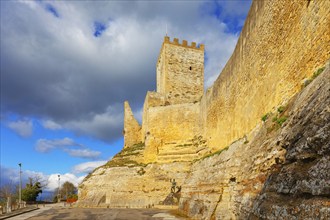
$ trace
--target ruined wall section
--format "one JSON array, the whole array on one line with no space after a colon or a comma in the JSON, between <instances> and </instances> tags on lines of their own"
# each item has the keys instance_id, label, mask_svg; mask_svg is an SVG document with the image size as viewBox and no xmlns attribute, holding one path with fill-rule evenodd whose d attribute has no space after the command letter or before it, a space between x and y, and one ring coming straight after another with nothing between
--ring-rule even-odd
<instances>
[{"instance_id":1,"label":"ruined wall section","mask_svg":"<svg viewBox=\"0 0 330 220\"><path fill-rule=\"evenodd\" d=\"M149 108L160 106L165 106L165 95L164 97L161 93L148 91L144 102L143 111L142 123L141 136L141 142L143 142L144 144L147 135L148 129L149 119L148 114Z\"/></svg>"},{"instance_id":2,"label":"ruined wall section","mask_svg":"<svg viewBox=\"0 0 330 220\"><path fill-rule=\"evenodd\" d=\"M263 115L283 104L301 89L303 80L310 77L317 68L325 65L326 61L330 56L330 21L329 17L330 11L330 1L254 1L252 5L234 52L214 84L206 93L203 98L202 116L205 128L204 133L208 140L209 147L213 149L220 149L225 147L235 140L242 137L259 123Z\"/></svg>"},{"instance_id":3,"label":"ruined wall section","mask_svg":"<svg viewBox=\"0 0 330 220\"><path fill-rule=\"evenodd\" d=\"M204 88L204 44L197 47L195 42L192 42L189 46L186 40L183 40L181 45L176 37L172 43L167 35L164 40L157 64L157 92L165 95L168 104L177 104L195 102L199 101L203 94Z\"/></svg>"},{"instance_id":4,"label":"ruined wall section","mask_svg":"<svg viewBox=\"0 0 330 220\"><path fill-rule=\"evenodd\" d=\"M141 142L141 127L138 122L135 118L132 111L128 101L125 101L124 106L124 129L123 133L124 137L124 148L126 148L138 143Z\"/></svg>"},{"instance_id":5,"label":"ruined wall section","mask_svg":"<svg viewBox=\"0 0 330 220\"><path fill-rule=\"evenodd\" d=\"M183 147L192 147L192 139L199 134L201 130L199 118L200 112L200 107L199 103L188 103L186 104L182 104L166 106L153 107L149 107L146 114L148 122L146 127L145 136L145 151L144 156L147 162L160 162L160 157L164 156L164 159L168 158L171 161L193 160L195 158L184 158L182 157L174 159L176 154L193 154L197 151L185 151L179 152L176 147L179 147L181 151ZM167 157L170 153L172 156Z\"/></svg>"}]
</instances>

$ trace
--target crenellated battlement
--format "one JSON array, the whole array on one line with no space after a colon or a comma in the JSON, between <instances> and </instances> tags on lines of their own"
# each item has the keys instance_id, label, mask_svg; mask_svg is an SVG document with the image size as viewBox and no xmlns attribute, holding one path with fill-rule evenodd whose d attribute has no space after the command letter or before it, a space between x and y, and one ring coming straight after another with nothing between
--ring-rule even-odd
<instances>
[{"instance_id":1,"label":"crenellated battlement","mask_svg":"<svg viewBox=\"0 0 330 220\"><path fill-rule=\"evenodd\" d=\"M156 67L157 73L157 92L160 93L166 97L166 101L171 104L192 103L199 100L203 94L204 84L204 44L197 45L194 41L189 45L186 39L180 43L178 38L174 38L172 42L169 37L165 35L164 39Z\"/></svg>"},{"instance_id":2,"label":"crenellated battlement","mask_svg":"<svg viewBox=\"0 0 330 220\"><path fill-rule=\"evenodd\" d=\"M178 38L174 38L172 42L170 41L170 37L166 36L164 38L164 43L169 43L169 44L181 46L194 49L203 50L204 50L204 44L200 44L197 48L197 46L196 42L191 42L191 46L190 44L189 46L187 40L182 40L182 44L179 43L179 39Z\"/></svg>"}]
</instances>

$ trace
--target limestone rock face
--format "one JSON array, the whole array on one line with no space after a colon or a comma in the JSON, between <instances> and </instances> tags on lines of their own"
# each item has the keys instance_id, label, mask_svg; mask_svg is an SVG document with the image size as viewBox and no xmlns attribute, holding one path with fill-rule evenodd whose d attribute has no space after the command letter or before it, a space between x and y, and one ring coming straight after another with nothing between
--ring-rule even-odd
<instances>
[{"instance_id":1,"label":"limestone rock face","mask_svg":"<svg viewBox=\"0 0 330 220\"><path fill-rule=\"evenodd\" d=\"M79 206L88 206L134 208L146 208L161 204L166 198L171 191L171 184L170 179L176 178L175 179L178 185L182 185L189 171L190 163L184 162L175 162L177 163L165 164L150 164L146 166L139 165L129 166L107 167L97 169L91 176L91 177L85 180L79 189Z\"/></svg>"},{"instance_id":2,"label":"limestone rock face","mask_svg":"<svg viewBox=\"0 0 330 220\"><path fill-rule=\"evenodd\" d=\"M274 171L267 179L261 194L257 198L253 207L253 217L270 218L277 219L281 218L322 219L329 218L330 214L330 109L330 70L328 67L320 77L319 77L300 94L298 96L294 104L293 109L294 113L281 133L281 146L286 149L285 162Z\"/></svg>"},{"instance_id":3,"label":"limestone rock face","mask_svg":"<svg viewBox=\"0 0 330 220\"><path fill-rule=\"evenodd\" d=\"M272 122L270 118L260 127L256 127L252 133L244 138L237 141L224 150L214 155L194 163L190 173L182 187L182 196L180 202L180 209L191 217L198 219L282 219L326 219L330 213L330 205L329 201L330 191L330 128L330 68L329 67L288 104L285 111L276 117L288 117L287 121L280 127L277 122Z\"/></svg>"}]
</instances>

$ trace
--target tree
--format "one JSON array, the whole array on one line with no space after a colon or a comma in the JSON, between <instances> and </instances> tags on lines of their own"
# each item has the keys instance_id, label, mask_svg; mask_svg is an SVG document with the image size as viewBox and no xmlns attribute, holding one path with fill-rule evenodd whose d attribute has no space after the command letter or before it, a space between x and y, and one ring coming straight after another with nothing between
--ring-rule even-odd
<instances>
[{"instance_id":1,"label":"tree","mask_svg":"<svg viewBox=\"0 0 330 220\"><path fill-rule=\"evenodd\" d=\"M68 181L66 181L62 186L60 190L61 198L69 199L68 198L70 197L68 196L75 195L77 192L77 188L73 185L74 184Z\"/></svg>"},{"instance_id":2,"label":"tree","mask_svg":"<svg viewBox=\"0 0 330 220\"><path fill-rule=\"evenodd\" d=\"M12 198L12 201L15 201L17 199L18 195L18 185L13 183L14 182L8 182L0 187L0 205L2 205L6 204L8 196Z\"/></svg>"},{"instance_id":3,"label":"tree","mask_svg":"<svg viewBox=\"0 0 330 220\"><path fill-rule=\"evenodd\" d=\"M60 190L61 198L63 198L68 199L69 197L69 196L77 194L77 188L73 185L74 184L68 181L66 181L62 186Z\"/></svg>"},{"instance_id":4,"label":"tree","mask_svg":"<svg viewBox=\"0 0 330 220\"><path fill-rule=\"evenodd\" d=\"M36 201L37 196L38 198L39 193L42 193L42 186L40 182L38 181L33 181L33 178L30 177L29 179L29 183L27 183L25 188L23 189L22 190L22 200L27 201Z\"/></svg>"},{"instance_id":5,"label":"tree","mask_svg":"<svg viewBox=\"0 0 330 220\"><path fill-rule=\"evenodd\" d=\"M60 189L59 194L60 192L60 198L63 199L76 198L77 190L77 189L74 185L74 184L68 181L67 181L65 182L64 182ZM58 193L58 188L56 188L54 192L54 194L53 201L57 201Z\"/></svg>"}]
</instances>

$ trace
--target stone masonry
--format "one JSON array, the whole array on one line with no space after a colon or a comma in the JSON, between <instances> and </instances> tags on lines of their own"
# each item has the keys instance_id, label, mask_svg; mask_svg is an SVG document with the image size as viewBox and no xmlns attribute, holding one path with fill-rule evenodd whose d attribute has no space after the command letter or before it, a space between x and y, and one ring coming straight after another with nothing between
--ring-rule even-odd
<instances>
[{"instance_id":1,"label":"stone masonry","mask_svg":"<svg viewBox=\"0 0 330 220\"><path fill-rule=\"evenodd\" d=\"M148 92L145 99L141 132L134 116L127 110L128 103L125 103L125 147L131 146L140 142L145 143L145 148L144 157L146 163L152 162L191 161L197 157L197 147L193 147L194 138L200 136L200 100L203 94L204 84L204 44L197 47L194 41L189 46L185 39L180 45L178 38L174 38L173 43L166 35L161 49L157 64L157 92ZM131 134L134 130L136 134ZM128 130L130 134L126 134Z\"/></svg>"}]
</instances>

